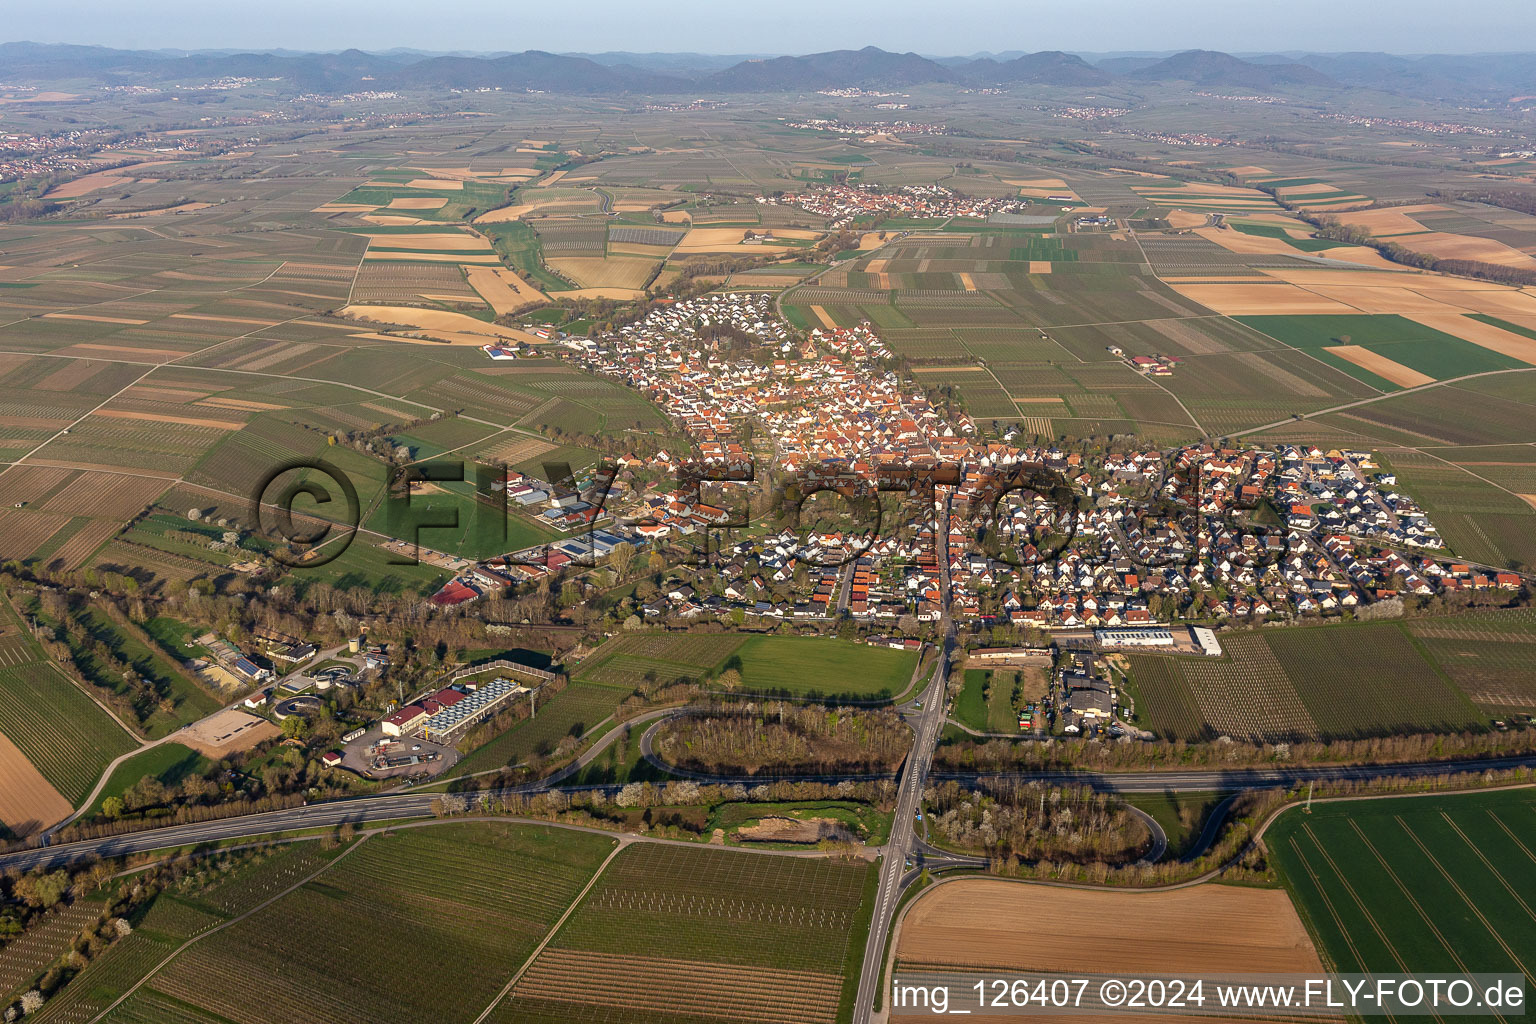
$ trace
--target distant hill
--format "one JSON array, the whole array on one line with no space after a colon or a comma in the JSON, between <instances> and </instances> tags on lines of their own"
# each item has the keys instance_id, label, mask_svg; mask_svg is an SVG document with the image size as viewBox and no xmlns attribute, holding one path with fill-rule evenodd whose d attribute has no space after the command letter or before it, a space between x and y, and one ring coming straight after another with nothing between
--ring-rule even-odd
<instances>
[{"instance_id":1,"label":"distant hill","mask_svg":"<svg viewBox=\"0 0 1536 1024\"><path fill-rule=\"evenodd\" d=\"M605 66L625 66L684 77L700 77L707 73L726 69L744 61L770 59L781 55L776 53L734 54L707 54L687 52L674 53L607 51L599 53L570 52L562 55L571 57L584 58Z\"/></svg>"},{"instance_id":2,"label":"distant hill","mask_svg":"<svg viewBox=\"0 0 1536 1024\"><path fill-rule=\"evenodd\" d=\"M381 77L391 87L415 87L430 86L460 88L500 87L504 89L533 89L574 94L659 93L673 92L689 87L687 80L627 66L605 66L586 58L563 56L540 51L528 51L493 59L466 57L439 57L421 61L396 69Z\"/></svg>"},{"instance_id":3,"label":"distant hill","mask_svg":"<svg viewBox=\"0 0 1536 1024\"><path fill-rule=\"evenodd\" d=\"M1122 56L1118 57L1106 57L1092 62L1092 66L1116 76L1127 75L1155 65L1167 59L1163 57L1137 56Z\"/></svg>"},{"instance_id":4,"label":"distant hill","mask_svg":"<svg viewBox=\"0 0 1536 1024\"><path fill-rule=\"evenodd\" d=\"M436 53L399 48L376 54L355 49L333 53L140 50L17 42L0 44L0 77L15 83L190 84L230 76L281 80L299 91L335 92L381 89L496 88L587 95L693 95L814 91L834 88L905 89L934 84L983 86L1032 85L1067 88L1189 83L1199 88L1278 92L1299 88L1372 89L1439 101L1497 103L1536 93L1536 54L1440 55L1405 57L1382 53L1254 54L1247 59L1216 51L1192 50L1174 54L1072 54L1055 51L936 58L869 47L794 56L752 57L682 53Z\"/></svg>"},{"instance_id":5,"label":"distant hill","mask_svg":"<svg viewBox=\"0 0 1536 1024\"><path fill-rule=\"evenodd\" d=\"M1112 75L1085 62L1082 58L1059 51L1044 51L1025 55L1006 61L983 58L954 68L976 84L1026 83L1069 86L1076 85L1097 85L1112 81Z\"/></svg>"},{"instance_id":6,"label":"distant hill","mask_svg":"<svg viewBox=\"0 0 1536 1024\"><path fill-rule=\"evenodd\" d=\"M957 81L960 76L954 71L913 53L895 54L871 46L860 50L844 50L763 60L746 61L701 79L700 86L723 92L765 92L815 90L830 88L888 88Z\"/></svg>"},{"instance_id":7,"label":"distant hill","mask_svg":"<svg viewBox=\"0 0 1536 1024\"><path fill-rule=\"evenodd\" d=\"M1126 79L1141 81L1183 81L1205 87L1236 87L1254 89L1269 89L1288 86L1340 87L1340 83L1314 68L1298 63L1257 64L1216 51L1192 50L1177 54L1125 74Z\"/></svg>"},{"instance_id":8,"label":"distant hill","mask_svg":"<svg viewBox=\"0 0 1536 1024\"><path fill-rule=\"evenodd\" d=\"M1453 101L1505 102L1517 96L1536 94L1536 54L1436 55L1405 57L1382 53L1363 52L1326 55L1302 55L1296 60L1348 86L1378 89L1418 98Z\"/></svg>"}]
</instances>

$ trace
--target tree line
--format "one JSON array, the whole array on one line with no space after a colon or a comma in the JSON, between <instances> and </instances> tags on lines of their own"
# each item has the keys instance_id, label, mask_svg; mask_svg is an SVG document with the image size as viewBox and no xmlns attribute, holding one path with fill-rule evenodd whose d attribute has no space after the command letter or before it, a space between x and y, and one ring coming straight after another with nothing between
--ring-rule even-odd
<instances>
[{"instance_id":1,"label":"tree line","mask_svg":"<svg viewBox=\"0 0 1536 1024\"><path fill-rule=\"evenodd\" d=\"M943 772L983 772L1045 771L1066 769L1105 770L1124 768L1265 768L1316 765L1389 764L1504 757L1536 753L1536 728L1514 726L1506 731L1426 733L1317 741L1257 743L1243 741L1189 742L1182 740L1090 740L1086 741L989 739L963 738L940 744L935 753L934 769Z\"/></svg>"},{"instance_id":2,"label":"tree line","mask_svg":"<svg viewBox=\"0 0 1536 1024\"><path fill-rule=\"evenodd\" d=\"M892 709L860 710L812 705L791 705L781 701L751 709L719 706L704 714L685 716L666 722L656 733L657 754L673 765L706 773L754 775L784 773L805 775L831 773L867 774L894 770L907 753L912 741L911 731L897 713Z\"/></svg>"},{"instance_id":3,"label":"tree line","mask_svg":"<svg viewBox=\"0 0 1536 1024\"><path fill-rule=\"evenodd\" d=\"M1132 862L1151 839L1147 829L1118 796L1096 792L1085 786L1048 786L1038 783L1010 783L963 786L954 780L930 785L924 793L930 826L946 845L995 859L1041 860L1119 864Z\"/></svg>"}]
</instances>

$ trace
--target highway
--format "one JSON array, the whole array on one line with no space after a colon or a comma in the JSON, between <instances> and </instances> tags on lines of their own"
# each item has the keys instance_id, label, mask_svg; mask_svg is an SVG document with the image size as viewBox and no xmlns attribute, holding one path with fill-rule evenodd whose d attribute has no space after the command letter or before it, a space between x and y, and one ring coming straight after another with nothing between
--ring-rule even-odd
<instances>
[{"instance_id":1,"label":"highway","mask_svg":"<svg viewBox=\"0 0 1536 1024\"><path fill-rule=\"evenodd\" d=\"M1311 782L1361 781L1389 777L1420 778L1438 775L1513 769L1522 767L1536 769L1536 756L1517 756L1492 759L1352 766L1328 766L1269 769L1242 768L1106 773L1074 772L935 773L933 778L969 781L1002 781L1035 782L1057 785L1086 785L1103 792L1129 793L1178 792L1216 792L1298 786Z\"/></svg>"},{"instance_id":2,"label":"highway","mask_svg":"<svg viewBox=\"0 0 1536 1024\"><path fill-rule=\"evenodd\" d=\"M432 815L431 802L443 794L420 792L329 802L192 824L161 827L116 836L21 851L0 857L0 870L55 866L90 857L114 857L174 847L211 843L300 829L334 827L349 822L353 824Z\"/></svg>"}]
</instances>

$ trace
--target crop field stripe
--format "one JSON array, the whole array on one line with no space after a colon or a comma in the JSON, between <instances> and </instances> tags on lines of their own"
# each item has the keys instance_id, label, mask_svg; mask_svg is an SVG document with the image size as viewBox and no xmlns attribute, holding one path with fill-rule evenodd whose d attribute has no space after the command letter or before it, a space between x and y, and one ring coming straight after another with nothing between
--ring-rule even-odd
<instances>
[{"instance_id":1,"label":"crop field stripe","mask_svg":"<svg viewBox=\"0 0 1536 1024\"><path fill-rule=\"evenodd\" d=\"M612 861L629 845L625 840L616 841L613 849L604 859L576 897L548 930L545 936L484 1010L475 1019L474 1024L482 1024L495 1010L544 951L568 919L584 901Z\"/></svg>"},{"instance_id":2,"label":"crop field stripe","mask_svg":"<svg viewBox=\"0 0 1536 1024\"><path fill-rule=\"evenodd\" d=\"M1496 813L1491 809L1486 812L1494 822L1526 856L1536 865L1536 854L1531 851Z\"/></svg>"},{"instance_id":3,"label":"crop field stripe","mask_svg":"<svg viewBox=\"0 0 1536 1024\"><path fill-rule=\"evenodd\" d=\"M1366 920L1384 948L1398 964L1399 970L1405 973L1409 970L1406 962L1386 932L1369 909L1356 888L1349 880L1308 823L1303 827L1303 831L1311 841L1330 869L1333 879L1344 889Z\"/></svg>"},{"instance_id":4,"label":"crop field stripe","mask_svg":"<svg viewBox=\"0 0 1536 1024\"><path fill-rule=\"evenodd\" d=\"M1429 933L1433 936L1462 972L1469 972L1469 968L1454 946L1441 931L1410 889L1377 848L1355 820L1349 820L1348 825L1359 840L1372 855L1382 870L1396 887L1408 905L1412 907Z\"/></svg>"},{"instance_id":5,"label":"crop field stripe","mask_svg":"<svg viewBox=\"0 0 1536 1024\"><path fill-rule=\"evenodd\" d=\"M249 917L317 878L336 863L364 845L370 837L364 836L313 872L287 888L275 894L246 911L225 921L183 942L98 1014L91 1018L92 1022L99 1021L143 986L155 975L173 961L181 952L194 944L219 932Z\"/></svg>"},{"instance_id":6,"label":"crop field stripe","mask_svg":"<svg viewBox=\"0 0 1536 1024\"><path fill-rule=\"evenodd\" d=\"M1520 907L1529 919L1536 923L1536 913L1519 893L1458 824L1442 809L1441 817L1478 859L1493 878L1497 880L1505 891Z\"/></svg>"},{"instance_id":7,"label":"crop field stripe","mask_svg":"<svg viewBox=\"0 0 1536 1024\"><path fill-rule=\"evenodd\" d=\"M1351 966L1361 970L1367 961L1362 957L1350 931L1346 926L1339 911L1313 866L1307 858L1296 837L1292 835L1286 838L1291 850L1304 870L1308 881L1328 912L1332 926L1349 949L1354 962ZM1304 920L1311 923L1314 934L1319 931L1319 925L1301 901L1293 901ZM1331 958L1324 947L1319 952L1327 966L1337 970L1339 965L1330 963ZM1325 944L1319 943L1320 948Z\"/></svg>"},{"instance_id":8,"label":"crop field stripe","mask_svg":"<svg viewBox=\"0 0 1536 1024\"><path fill-rule=\"evenodd\" d=\"M1457 895L1519 969L1529 977L1536 977L1536 972L1512 949L1499 928L1489 921L1478 904L1435 856L1415 831L1401 816L1395 816L1394 820L1437 872ZM1508 883L1499 877L1499 881L1509 890ZM1488 862L1478 854L1485 864ZM1459 954L1456 959L1461 962ZM1529 908L1525 908L1529 916Z\"/></svg>"}]
</instances>

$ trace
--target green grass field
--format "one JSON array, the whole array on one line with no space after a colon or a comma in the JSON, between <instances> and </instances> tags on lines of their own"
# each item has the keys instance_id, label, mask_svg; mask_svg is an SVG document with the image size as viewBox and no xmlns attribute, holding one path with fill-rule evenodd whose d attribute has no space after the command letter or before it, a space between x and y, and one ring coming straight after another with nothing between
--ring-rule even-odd
<instances>
[{"instance_id":1,"label":"green grass field","mask_svg":"<svg viewBox=\"0 0 1536 1024\"><path fill-rule=\"evenodd\" d=\"M1168 857L1179 857L1198 839L1209 815L1229 794L1206 792L1178 792L1167 791L1156 793L1130 793L1123 796L1125 802L1147 813L1163 828L1168 840Z\"/></svg>"},{"instance_id":2,"label":"green grass field","mask_svg":"<svg viewBox=\"0 0 1536 1024\"><path fill-rule=\"evenodd\" d=\"M366 523L368 529L418 543L424 547L476 559L485 559L560 537L558 532L543 526L521 511L509 507L504 513L498 505L476 499L471 483L446 482L439 485L444 493L411 496L409 502L393 501L381 504Z\"/></svg>"},{"instance_id":3,"label":"green grass field","mask_svg":"<svg viewBox=\"0 0 1536 1024\"><path fill-rule=\"evenodd\" d=\"M593 889L490 1020L498 1024L564 1024L572 1019L653 1022L718 1020L727 1008L741 1007L753 1020L778 1024L833 1024L848 990L856 983L872 901L873 868L864 864L645 844L628 848L610 864Z\"/></svg>"},{"instance_id":4,"label":"green grass field","mask_svg":"<svg viewBox=\"0 0 1536 1024\"><path fill-rule=\"evenodd\" d=\"M527 223L520 221L480 224L476 228L491 239L493 247L504 263L529 277L538 287L547 292L570 290L573 285L547 269L543 263L541 246L537 235Z\"/></svg>"},{"instance_id":5,"label":"green grass field","mask_svg":"<svg viewBox=\"0 0 1536 1024\"><path fill-rule=\"evenodd\" d=\"M647 723L629 728L628 734L612 741L608 748L569 781L574 785L590 785L623 784L640 781L663 783L674 777L653 766L643 758L640 747Z\"/></svg>"},{"instance_id":6,"label":"green grass field","mask_svg":"<svg viewBox=\"0 0 1536 1024\"><path fill-rule=\"evenodd\" d=\"M749 637L733 655L740 659L744 691L797 696L844 695L871 698L895 697L906 689L917 663L917 653L863 645L832 638L771 636Z\"/></svg>"},{"instance_id":7,"label":"green grass field","mask_svg":"<svg viewBox=\"0 0 1536 1024\"><path fill-rule=\"evenodd\" d=\"M146 775L153 777L170 788L190 776L201 776L213 763L194 750L177 743L163 743L125 761L114 770L94 802L87 812L87 816L99 813L103 803L108 797L121 796Z\"/></svg>"},{"instance_id":8,"label":"green grass field","mask_svg":"<svg viewBox=\"0 0 1536 1024\"><path fill-rule=\"evenodd\" d=\"M649 682L671 682L679 676L698 680L732 667L742 675L741 692L812 698L836 696L869 699L892 697L906 690L916 663L916 653L868 646L833 638L718 634L647 634L624 636L609 643L576 669L577 678L633 688Z\"/></svg>"},{"instance_id":9,"label":"green grass field","mask_svg":"<svg viewBox=\"0 0 1536 1024\"><path fill-rule=\"evenodd\" d=\"M1287 811L1267 832L1266 841L1273 863L1331 969L1346 973L1374 972L1389 973L1445 971L1525 974L1528 988L1536 977L1536 915L1526 882L1536 861L1536 795L1529 789L1461 795L1403 797L1331 803Z\"/></svg>"},{"instance_id":10,"label":"green grass field","mask_svg":"<svg viewBox=\"0 0 1536 1024\"><path fill-rule=\"evenodd\" d=\"M321 566L295 568L291 573L301 587L314 582L322 582L341 589L360 587L391 594L410 592L429 594L436 590L449 575L446 570L424 563L397 564L398 554L377 546L358 536L339 557Z\"/></svg>"},{"instance_id":11,"label":"green grass field","mask_svg":"<svg viewBox=\"0 0 1536 1024\"><path fill-rule=\"evenodd\" d=\"M1310 238L1300 239L1291 237L1284 226L1278 224L1234 221L1229 221L1229 226L1240 232L1251 235L1280 239L1298 250L1305 252L1318 252L1345 244L1330 239Z\"/></svg>"},{"instance_id":12,"label":"green grass field","mask_svg":"<svg viewBox=\"0 0 1536 1024\"><path fill-rule=\"evenodd\" d=\"M967 726L981 732L1018 734L1018 719L1012 704L1012 673L1005 671L1000 676L991 670L966 669L964 687L956 701L953 717Z\"/></svg>"},{"instance_id":13,"label":"green grass field","mask_svg":"<svg viewBox=\"0 0 1536 1024\"><path fill-rule=\"evenodd\" d=\"M630 693L629 689L596 684L588 681L574 681L558 694L539 705L536 716L519 722L465 757L454 768L452 774L458 776L519 764L532 755L546 756L553 753L562 739L581 736L612 715L615 708Z\"/></svg>"},{"instance_id":14,"label":"green grass field","mask_svg":"<svg viewBox=\"0 0 1536 1024\"><path fill-rule=\"evenodd\" d=\"M1358 345L1436 379L1446 379L1475 373L1518 368L1526 364L1397 315L1242 316L1234 318L1292 347L1302 349L1352 376L1387 392L1400 387L1325 350L1330 346Z\"/></svg>"}]
</instances>

